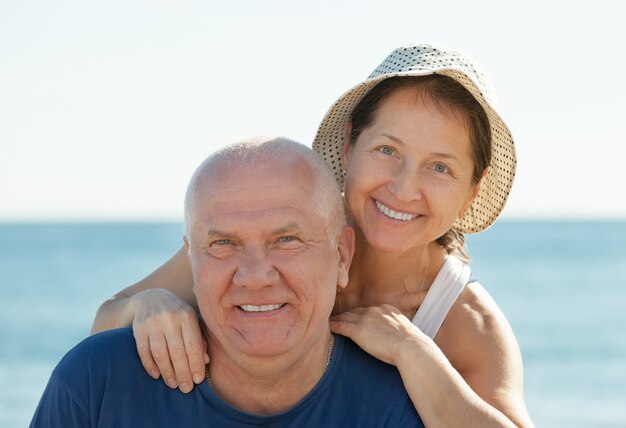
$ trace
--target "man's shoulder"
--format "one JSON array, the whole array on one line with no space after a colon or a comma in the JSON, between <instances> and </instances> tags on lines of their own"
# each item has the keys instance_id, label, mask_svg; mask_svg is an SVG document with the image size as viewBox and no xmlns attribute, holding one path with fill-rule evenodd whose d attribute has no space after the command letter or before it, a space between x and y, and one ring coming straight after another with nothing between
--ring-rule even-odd
<instances>
[{"instance_id":1,"label":"man's shoulder","mask_svg":"<svg viewBox=\"0 0 626 428\"><path fill-rule=\"evenodd\" d=\"M98 334L85 339L64 355L53 371L37 409L31 426L84 426L89 421L93 421L94 413L104 401L105 394L122 397L125 391L138 384L138 373L143 373L140 361L136 351L133 335L131 329L119 329ZM60 422L55 425L52 421Z\"/></svg>"},{"instance_id":2,"label":"man's shoulder","mask_svg":"<svg viewBox=\"0 0 626 428\"><path fill-rule=\"evenodd\" d=\"M368 389L379 391L385 390L396 394L400 397L407 395L399 373L396 367L381 361L362 350L359 346L350 339L345 337L339 337L343 343L342 350L341 362L338 373L340 379L346 377L350 380L352 387L362 390L364 392Z\"/></svg>"},{"instance_id":3,"label":"man's shoulder","mask_svg":"<svg viewBox=\"0 0 626 428\"><path fill-rule=\"evenodd\" d=\"M335 336L338 344L336 357L330 362L333 367L329 366L329 384L324 407L325 411L342 422L343 426L409 426L422 427L422 423L407 393L399 373L396 367L383 362L368 354L348 338L341 336ZM347 411L349 417L343 418Z\"/></svg>"},{"instance_id":4,"label":"man's shoulder","mask_svg":"<svg viewBox=\"0 0 626 428\"><path fill-rule=\"evenodd\" d=\"M122 328L107 331L95 334L84 339L67 353L65 357L72 358L76 353L82 356L101 357L115 353L125 353L136 349L132 329L130 328Z\"/></svg>"},{"instance_id":5,"label":"man's shoulder","mask_svg":"<svg viewBox=\"0 0 626 428\"><path fill-rule=\"evenodd\" d=\"M88 370L92 373L96 373L100 370L92 370L105 367L109 369L116 366L123 366L127 368L136 364L140 364L135 345L132 329L128 328L124 328L102 332L86 338L69 351L60 361L55 370L57 374L66 376L78 373L84 370Z\"/></svg>"},{"instance_id":6,"label":"man's shoulder","mask_svg":"<svg viewBox=\"0 0 626 428\"><path fill-rule=\"evenodd\" d=\"M347 337L341 337L341 340L344 342L343 347L344 357L349 363L350 370L356 372L362 372L366 373L370 371L377 373L387 373L393 376L400 376L395 366L390 365L372 356L359 347L357 344Z\"/></svg>"}]
</instances>

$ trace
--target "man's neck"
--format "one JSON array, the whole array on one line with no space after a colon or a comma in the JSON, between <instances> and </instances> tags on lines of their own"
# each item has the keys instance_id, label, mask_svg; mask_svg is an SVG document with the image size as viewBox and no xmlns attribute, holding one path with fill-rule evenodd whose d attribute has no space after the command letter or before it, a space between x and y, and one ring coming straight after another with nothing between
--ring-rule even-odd
<instances>
[{"instance_id":1,"label":"man's neck","mask_svg":"<svg viewBox=\"0 0 626 428\"><path fill-rule=\"evenodd\" d=\"M313 346L304 346L297 352L272 357L254 357L238 355L229 355L217 344L209 344L211 361L209 365L208 381L217 394L229 404L246 412L262 415L275 414L290 408L307 395L318 383L326 370L332 349L331 334L317 340Z\"/></svg>"}]
</instances>

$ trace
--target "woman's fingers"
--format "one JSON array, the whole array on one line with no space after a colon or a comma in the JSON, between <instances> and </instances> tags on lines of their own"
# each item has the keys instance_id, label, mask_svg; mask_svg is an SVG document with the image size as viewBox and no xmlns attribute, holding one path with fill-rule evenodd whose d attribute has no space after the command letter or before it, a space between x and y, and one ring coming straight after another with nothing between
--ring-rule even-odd
<instances>
[{"instance_id":1,"label":"woman's fingers","mask_svg":"<svg viewBox=\"0 0 626 428\"><path fill-rule=\"evenodd\" d=\"M344 321L340 321L330 320L330 328L332 332L338 334L354 339L355 329L358 328L358 325L354 323Z\"/></svg>"},{"instance_id":2,"label":"woman's fingers","mask_svg":"<svg viewBox=\"0 0 626 428\"><path fill-rule=\"evenodd\" d=\"M165 383L171 388L179 388L182 392L187 393L193 389L194 383L200 383L204 378L206 345L203 340L197 319L195 318L195 323L189 322L181 323L182 328L177 325L172 325L163 332L154 330L147 339L136 337L138 349L143 366L153 378L158 378L160 372Z\"/></svg>"},{"instance_id":3,"label":"woman's fingers","mask_svg":"<svg viewBox=\"0 0 626 428\"><path fill-rule=\"evenodd\" d=\"M202 335L198 318L193 314L185 320L182 325L182 335L185 349L190 371L192 376L193 382L197 384L201 383L205 377L205 367L208 362L207 344Z\"/></svg>"},{"instance_id":4,"label":"woman's fingers","mask_svg":"<svg viewBox=\"0 0 626 428\"><path fill-rule=\"evenodd\" d=\"M193 381L182 331L180 326L176 326L172 329L165 330L165 337L168 353L163 359L163 364L169 364L173 367L176 385L182 392L187 393L193 389ZM161 370L160 362L155 354L155 359ZM165 379L169 387L170 385L169 379Z\"/></svg>"},{"instance_id":5,"label":"woman's fingers","mask_svg":"<svg viewBox=\"0 0 626 428\"><path fill-rule=\"evenodd\" d=\"M357 322L361 320L362 318L362 314L355 313L351 312L343 312L343 313L336 315L335 315L330 318L331 322Z\"/></svg>"},{"instance_id":6,"label":"woman's fingers","mask_svg":"<svg viewBox=\"0 0 626 428\"><path fill-rule=\"evenodd\" d=\"M148 336L144 334L138 334L137 331L134 331L134 335L136 343L137 350L141 361L144 368L152 378L157 379L161 376L161 374L157 365L152 356L150 345L150 341Z\"/></svg>"},{"instance_id":7,"label":"woman's fingers","mask_svg":"<svg viewBox=\"0 0 626 428\"><path fill-rule=\"evenodd\" d=\"M164 335L156 335L150 337L150 347L153 358L161 374L163 380L169 387L173 389L178 387L175 371L170 359L170 351Z\"/></svg>"},{"instance_id":8,"label":"woman's fingers","mask_svg":"<svg viewBox=\"0 0 626 428\"><path fill-rule=\"evenodd\" d=\"M136 294L133 298L134 317L133 322L133 328L139 354L144 367L152 377L156 377L160 374L167 385L171 388L179 387L181 391L186 393L192 390L195 382L201 382L204 377L204 366L209 357L206 353L206 346L200 330L198 317L193 309L176 295L164 289L149 289Z\"/></svg>"},{"instance_id":9,"label":"woman's fingers","mask_svg":"<svg viewBox=\"0 0 626 428\"><path fill-rule=\"evenodd\" d=\"M330 324L332 332L349 337L363 349L367 352L379 359L390 364L394 364L397 346L412 336L418 334L417 329L399 310L389 304L364 308L356 308L332 317Z\"/></svg>"},{"instance_id":10,"label":"woman's fingers","mask_svg":"<svg viewBox=\"0 0 626 428\"><path fill-rule=\"evenodd\" d=\"M347 314L362 314L366 312L371 308L369 307L354 307L348 311L342 312L338 314L331 317L331 319L337 317Z\"/></svg>"}]
</instances>

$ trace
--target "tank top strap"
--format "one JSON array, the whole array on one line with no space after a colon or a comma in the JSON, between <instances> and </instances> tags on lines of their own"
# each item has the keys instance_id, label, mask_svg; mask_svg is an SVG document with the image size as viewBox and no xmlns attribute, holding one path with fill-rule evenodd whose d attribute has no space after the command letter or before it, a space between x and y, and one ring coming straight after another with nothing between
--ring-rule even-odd
<instances>
[{"instance_id":1,"label":"tank top strap","mask_svg":"<svg viewBox=\"0 0 626 428\"><path fill-rule=\"evenodd\" d=\"M448 256L421 304L418 309L412 321L421 330L433 340L452 306L458 298L466 285L469 281L471 273L471 267L452 255Z\"/></svg>"}]
</instances>

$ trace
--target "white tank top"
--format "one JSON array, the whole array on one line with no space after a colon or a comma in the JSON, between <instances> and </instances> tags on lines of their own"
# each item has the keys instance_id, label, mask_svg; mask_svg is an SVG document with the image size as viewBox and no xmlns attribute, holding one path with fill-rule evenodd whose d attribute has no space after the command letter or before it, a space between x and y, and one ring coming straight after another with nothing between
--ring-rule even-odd
<instances>
[{"instance_id":1,"label":"white tank top","mask_svg":"<svg viewBox=\"0 0 626 428\"><path fill-rule=\"evenodd\" d=\"M451 307L460 295L470 278L471 271L469 266L457 258L450 255L446 259L424 299L422 303L419 307L412 321L418 328L432 339L435 337Z\"/></svg>"}]
</instances>

